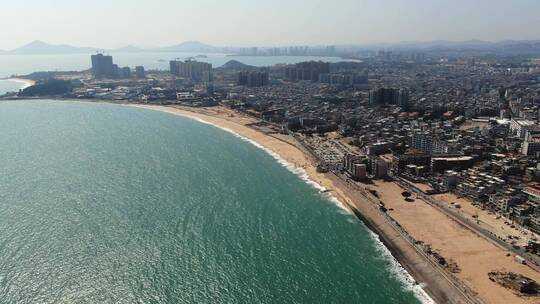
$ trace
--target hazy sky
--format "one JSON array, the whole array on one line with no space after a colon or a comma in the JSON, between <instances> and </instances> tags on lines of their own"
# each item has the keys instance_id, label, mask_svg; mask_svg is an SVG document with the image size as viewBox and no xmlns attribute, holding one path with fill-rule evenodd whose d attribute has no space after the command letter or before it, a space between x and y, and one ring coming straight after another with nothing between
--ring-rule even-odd
<instances>
[{"instance_id":1,"label":"hazy sky","mask_svg":"<svg viewBox=\"0 0 540 304\"><path fill-rule=\"evenodd\" d=\"M196 40L219 46L235 45L244 46L256 45L261 46L310 44L359 44L421 40L469 40L540 39L540 0L307 0L98 0L0 0L0 49L11 49L34 40L42 40L50 43L109 48L131 44L141 46L166 46L189 40Z\"/></svg>"}]
</instances>

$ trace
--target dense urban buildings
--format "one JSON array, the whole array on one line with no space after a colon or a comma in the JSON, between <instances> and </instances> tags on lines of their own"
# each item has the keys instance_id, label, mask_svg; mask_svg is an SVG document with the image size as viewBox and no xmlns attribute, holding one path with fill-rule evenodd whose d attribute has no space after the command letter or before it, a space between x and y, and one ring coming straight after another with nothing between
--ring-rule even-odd
<instances>
[{"instance_id":1,"label":"dense urban buildings","mask_svg":"<svg viewBox=\"0 0 540 304\"><path fill-rule=\"evenodd\" d=\"M330 64L326 62L321 62L312 61L308 62L302 62L297 64L293 67L287 68L285 76L286 79L292 81L307 81L318 82L321 74L326 74L330 73Z\"/></svg>"},{"instance_id":2,"label":"dense urban buildings","mask_svg":"<svg viewBox=\"0 0 540 304\"><path fill-rule=\"evenodd\" d=\"M174 60L175 61L170 61L170 73L176 76L184 78L193 81L205 82L207 83L212 81L212 65L208 63L203 62L199 62L194 60L178 61Z\"/></svg>"},{"instance_id":3,"label":"dense urban buildings","mask_svg":"<svg viewBox=\"0 0 540 304\"><path fill-rule=\"evenodd\" d=\"M45 82L26 92L31 96L41 92L58 92L55 87L45 91L42 86L66 84L64 97L194 107L221 106L217 112L230 111L227 119L231 121L239 114L257 121L249 126L277 137L282 136L293 139L307 149L316 160L318 172L333 174L354 187L379 194L382 184L393 183L407 195L408 203L420 200L449 216L481 226L482 230L474 230L486 239L492 239L510 253L532 263L539 263L540 247L540 65L527 56L507 57L412 53L386 50L365 57L360 61L347 61L332 63L312 61L261 68L247 65L234 60L216 68L207 63L191 60L170 62L170 71L119 68L114 65L110 56L92 56L93 80L86 74L53 73L54 77L65 79L60 82ZM386 206L393 202L379 196L377 207L390 217L395 213ZM441 256L426 246L425 253L440 260ZM245 51L259 55L267 50L250 49Z\"/></svg>"},{"instance_id":4,"label":"dense urban buildings","mask_svg":"<svg viewBox=\"0 0 540 304\"><path fill-rule=\"evenodd\" d=\"M238 77L238 85L252 87L260 87L268 85L269 81L269 76L268 72L250 71L252 72L239 72Z\"/></svg>"},{"instance_id":5,"label":"dense urban buildings","mask_svg":"<svg viewBox=\"0 0 540 304\"><path fill-rule=\"evenodd\" d=\"M343 87L354 87L368 84L368 71L361 71L363 72L351 73L344 72L342 73L337 72L335 73L324 73L319 75L319 82Z\"/></svg>"},{"instance_id":6,"label":"dense urban buildings","mask_svg":"<svg viewBox=\"0 0 540 304\"><path fill-rule=\"evenodd\" d=\"M117 78L121 79L132 78L132 73L131 68L127 67L123 67L121 68L117 65L113 63L113 57L109 55L104 55L100 53L91 56L92 70L92 75L97 79L117 79Z\"/></svg>"},{"instance_id":7,"label":"dense urban buildings","mask_svg":"<svg viewBox=\"0 0 540 304\"><path fill-rule=\"evenodd\" d=\"M392 104L397 105L407 110L408 105L409 95L406 89L382 88L378 89L372 90L369 93L369 105L388 105Z\"/></svg>"}]
</instances>

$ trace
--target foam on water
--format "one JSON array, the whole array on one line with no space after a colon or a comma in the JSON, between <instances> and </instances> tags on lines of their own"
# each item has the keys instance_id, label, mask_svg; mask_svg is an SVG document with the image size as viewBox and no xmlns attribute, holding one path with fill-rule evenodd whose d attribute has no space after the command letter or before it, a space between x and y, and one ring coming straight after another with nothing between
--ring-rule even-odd
<instances>
[{"instance_id":1,"label":"foam on water","mask_svg":"<svg viewBox=\"0 0 540 304\"><path fill-rule=\"evenodd\" d=\"M3 95L9 92L16 92L22 89L24 89L34 84L30 81L29 81L22 79L16 79L10 78L12 79L0 79L0 95Z\"/></svg>"},{"instance_id":2,"label":"foam on water","mask_svg":"<svg viewBox=\"0 0 540 304\"><path fill-rule=\"evenodd\" d=\"M326 188L311 179L305 169L297 167L280 156L280 155L258 143L255 141L243 136L232 130L228 128L209 122L197 117L186 114L173 112L167 112L169 113L176 114L193 119L201 123L213 126L225 131L240 139L249 143L262 150L271 156L281 165L297 176L306 183L321 192L328 190ZM343 203L330 194L326 193L323 195L342 210L347 212L349 214L353 214Z\"/></svg>"},{"instance_id":3,"label":"foam on water","mask_svg":"<svg viewBox=\"0 0 540 304\"><path fill-rule=\"evenodd\" d=\"M376 249L382 254L382 256L391 262L390 272L402 283L404 287L412 291L415 295L422 303L427 304L435 304L435 302L425 291L422 284L417 284L414 279L393 256L388 248L385 246L376 233L369 229L368 228L369 234L374 241L376 245Z\"/></svg>"},{"instance_id":4,"label":"foam on water","mask_svg":"<svg viewBox=\"0 0 540 304\"><path fill-rule=\"evenodd\" d=\"M20 83L21 85L20 89L24 89L33 85L33 82L29 80L22 79L16 78L10 78L6 80L9 81L17 83Z\"/></svg>"},{"instance_id":5,"label":"foam on water","mask_svg":"<svg viewBox=\"0 0 540 304\"><path fill-rule=\"evenodd\" d=\"M382 255L386 259L391 262L390 271L403 285L405 289L411 290L420 301L425 304L436 304L434 300L424 291L421 284L416 284L414 279L395 258L381 240L378 235L366 226L360 221L365 227L375 244L376 248ZM297 167L293 164L284 159L278 154L253 140L247 138L228 128L209 122L197 117L182 113L167 111L169 113L178 115L189 118L204 124L210 125L225 131L240 139L246 141L270 155L281 165L296 175L309 185L322 192L327 190L326 188L311 179L305 170ZM326 193L323 195L331 202L341 209L339 212L350 217L353 213L339 200L330 194ZM358 223L358 220L350 218L347 220L352 223Z\"/></svg>"}]
</instances>

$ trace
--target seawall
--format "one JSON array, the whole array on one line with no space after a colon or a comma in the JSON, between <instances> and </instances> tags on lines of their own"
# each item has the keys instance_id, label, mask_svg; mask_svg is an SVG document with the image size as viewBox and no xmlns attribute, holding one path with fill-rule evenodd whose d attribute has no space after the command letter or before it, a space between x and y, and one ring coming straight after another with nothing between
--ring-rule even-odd
<instances>
[{"instance_id":1,"label":"seawall","mask_svg":"<svg viewBox=\"0 0 540 304\"><path fill-rule=\"evenodd\" d=\"M331 173L326 174L335 184L343 189L347 189L347 194L353 200L344 202L359 219L370 229L378 235L382 243L388 248L391 253L410 274L414 277L418 284L422 284L423 288L430 297L438 303L450 303L454 304L473 303L482 303L476 297L462 287L451 277L431 262L427 256L423 256L405 236L398 231L397 227L390 223L374 203L370 201L365 195L354 189L339 177Z\"/></svg>"}]
</instances>

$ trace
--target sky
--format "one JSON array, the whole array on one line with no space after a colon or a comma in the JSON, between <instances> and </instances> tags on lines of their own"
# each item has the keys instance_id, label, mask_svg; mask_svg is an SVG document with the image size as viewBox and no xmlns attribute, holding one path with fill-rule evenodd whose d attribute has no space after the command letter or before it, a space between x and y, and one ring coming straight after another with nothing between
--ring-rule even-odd
<instances>
[{"instance_id":1,"label":"sky","mask_svg":"<svg viewBox=\"0 0 540 304\"><path fill-rule=\"evenodd\" d=\"M512 39L540 39L540 0L302 0L86 0L0 0L0 49L7 50L15 48L35 40L41 40L49 43L106 48L113 48L133 45L146 47L174 45L184 41L199 41L217 46L273 46L363 44L442 40L462 41L475 39L493 41Z\"/></svg>"}]
</instances>

